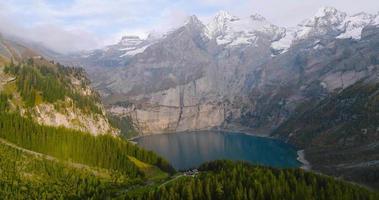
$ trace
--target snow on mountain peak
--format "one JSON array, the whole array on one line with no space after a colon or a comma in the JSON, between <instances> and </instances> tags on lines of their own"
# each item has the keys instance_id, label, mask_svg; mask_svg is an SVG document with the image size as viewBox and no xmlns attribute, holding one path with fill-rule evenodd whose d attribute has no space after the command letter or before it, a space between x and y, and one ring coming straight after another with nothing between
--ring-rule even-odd
<instances>
[{"instance_id":1,"label":"snow on mountain peak","mask_svg":"<svg viewBox=\"0 0 379 200\"><path fill-rule=\"evenodd\" d=\"M218 20L217 21L223 22L224 21L229 21L238 20L239 18L230 14L229 12L222 10L218 12L217 12L214 18Z\"/></svg>"},{"instance_id":2,"label":"snow on mountain peak","mask_svg":"<svg viewBox=\"0 0 379 200\"><path fill-rule=\"evenodd\" d=\"M300 26L311 27L320 29L321 28L330 28L334 26L338 26L346 18L347 14L336 9L331 7L321 7L316 13L313 17L307 20L300 24Z\"/></svg>"},{"instance_id":3,"label":"snow on mountain peak","mask_svg":"<svg viewBox=\"0 0 379 200\"><path fill-rule=\"evenodd\" d=\"M378 13L375 18L374 20L373 18L372 25L379 26L379 13Z\"/></svg>"},{"instance_id":4,"label":"snow on mountain peak","mask_svg":"<svg viewBox=\"0 0 379 200\"><path fill-rule=\"evenodd\" d=\"M347 17L343 23L342 22L341 28L344 32L337 37L338 38L345 38L360 39L361 37L361 33L364 27L365 27L371 23L372 23L375 17L374 15L369 14L362 12L357 14Z\"/></svg>"},{"instance_id":5,"label":"snow on mountain peak","mask_svg":"<svg viewBox=\"0 0 379 200\"><path fill-rule=\"evenodd\" d=\"M338 11L337 9L330 7L322 7L316 12L315 16L305 21L294 28L286 30L286 35L277 41L272 43L272 48L280 52L285 52L294 42L314 36L323 36L328 35L340 39L345 38L360 39L363 28L369 25L379 25L379 14L377 15L368 14L363 12L348 16L346 13Z\"/></svg>"},{"instance_id":6,"label":"snow on mountain peak","mask_svg":"<svg viewBox=\"0 0 379 200\"><path fill-rule=\"evenodd\" d=\"M152 33L146 38L148 39L142 39L138 36L123 36L119 43L116 45L110 46L106 49L110 50L110 49L119 51L122 54L118 56L120 57L131 56L144 52L147 47L148 47L156 41L158 40L158 36L153 33Z\"/></svg>"},{"instance_id":7,"label":"snow on mountain peak","mask_svg":"<svg viewBox=\"0 0 379 200\"><path fill-rule=\"evenodd\" d=\"M344 14L340 12L340 11L333 7L324 6L324 7L319 8L314 17L323 18L321 17L328 16L337 16L342 14L342 15Z\"/></svg>"},{"instance_id":8,"label":"snow on mountain peak","mask_svg":"<svg viewBox=\"0 0 379 200\"><path fill-rule=\"evenodd\" d=\"M120 41L119 44L123 46L136 46L142 43L144 41L138 36L123 36Z\"/></svg>"},{"instance_id":9,"label":"snow on mountain peak","mask_svg":"<svg viewBox=\"0 0 379 200\"><path fill-rule=\"evenodd\" d=\"M271 24L263 17L261 15L255 14L245 18L240 18L232 15L225 11L218 12L210 23L208 23L205 29L205 33L209 39L216 39L217 44L222 45L226 45L230 47L237 46L244 44L251 44L255 45L258 38L259 33L265 34L269 37L275 37L281 31L278 27Z\"/></svg>"}]
</instances>

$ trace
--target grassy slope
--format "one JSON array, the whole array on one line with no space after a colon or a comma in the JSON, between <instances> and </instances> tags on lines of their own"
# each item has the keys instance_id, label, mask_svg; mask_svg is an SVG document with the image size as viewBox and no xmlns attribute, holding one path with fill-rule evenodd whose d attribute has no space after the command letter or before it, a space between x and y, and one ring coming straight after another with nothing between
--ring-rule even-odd
<instances>
[{"instance_id":1,"label":"grassy slope","mask_svg":"<svg viewBox=\"0 0 379 200\"><path fill-rule=\"evenodd\" d=\"M134 157L130 156L127 157L147 176L149 180L156 180L165 179L169 177L169 174L165 172L164 172L157 167L141 161Z\"/></svg>"}]
</instances>

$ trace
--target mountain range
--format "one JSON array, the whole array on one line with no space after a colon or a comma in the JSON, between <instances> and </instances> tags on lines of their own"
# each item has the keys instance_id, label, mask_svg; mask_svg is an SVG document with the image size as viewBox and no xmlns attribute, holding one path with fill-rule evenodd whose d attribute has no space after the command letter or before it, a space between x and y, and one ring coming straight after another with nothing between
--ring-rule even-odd
<instances>
[{"instance_id":1,"label":"mountain range","mask_svg":"<svg viewBox=\"0 0 379 200\"><path fill-rule=\"evenodd\" d=\"M107 112L114 117L127 120L142 135L198 130L217 129L245 132L256 135L277 137L305 150L306 157L311 163L314 170L362 183L375 188L379 187L378 182L379 136L378 103L379 61L379 15L360 13L350 15L330 7L323 7L312 17L303 21L295 27L285 28L272 24L262 16L255 14L242 18L221 10L207 25L193 15L180 27L164 34L152 33L145 39L135 36L124 36L119 43L100 49L64 55L59 55L39 46L32 47L28 44L13 43L8 39L1 39L1 54L5 60L18 55L23 57L43 55L67 65L82 66L87 72L94 88L100 93ZM103 111L100 117L108 124Z\"/></svg>"},{"instance_id":2,"label":"mountain range","mask_svg":"<svg viewBox=\"0 0 379 200\"><path fill-rule=\"evenodd\" d=\"M295 27L283 28L272 24L263 17L257 14L244 18L234 16L222 10L205 26L196 16L191 16L183 26L166 34L150 34L145 40L135 36L124 36L119 43L105 48L64 57L60 59L63 63L81 65L88 71L94 85L103 95L109 111L117 115L130 117L139 131L145 134L205 129L219 127L246 130L253 129L260 133L269 133L289 117L295 108L307 98L322 98L334 92L345 88L371 73L376 68L367 63L356 63L361 66L345 68L330 65L342 65L341 59L355 53L349 44L361 43L376 32L379 21L379 16L365 13L350 15L329 7L322 7L312 18L305 20Z\"/></svg>"},{"instance_id":3,"label":"mountain range","mask_svg":"<svg viewBox=\"0 0 379 200\"><path fill-rule=\"evenodd\" d=\"M374 180L361 178L377 173L378 121L372 121L367 127L362 125L368 119L359 115L359 110L353 109L357 105L367 110L366 105L354 104L352 100L342 100L337 105L343 105L343 110L354 110L347 114L339 113L331 116L325 111L320 113L320 109L343 94L360 95L360 90L350 88L375 87L379 80L378 72L379 58L379 15L360 13L350 15L330 7L323 7L312 17L301 22L295 27L285 28L273 24L260 15L256 14L243 18L221 11L207 24L202 23L196 16L191 16L184 25L165 34L150 34L145 40L135 36L126 36L117 44L100 49L61 57L60 62L82 66L87 70L95 88L100 91L109 113L115 116L129 118L141 135L194 130L217 129L247 132L259 135L280 137L304 149L315 169L372 185L379 184ZM356 155L372 152L364 160L356 158L336 159L332 166L321 155L335 155L335 151L350 152L358 148ZM331 125L310 129L303 124L305 119L311 120L316 117L318 124L338 120ZM361 130L368 130L367 139L361 139L359 144L353 142L361 137ZM361 124L352 133L345 123ZM378 110L370 110L370 118L377 115ZM374 89L366 98L372 98L378 90ZM351 141L354 145L349 145L344 141ZM352 120L348 115L357 116ZM352 101L346 105L344 101ZM335 130L338 125L343 127Z\"/></svg>"}]
</instances>

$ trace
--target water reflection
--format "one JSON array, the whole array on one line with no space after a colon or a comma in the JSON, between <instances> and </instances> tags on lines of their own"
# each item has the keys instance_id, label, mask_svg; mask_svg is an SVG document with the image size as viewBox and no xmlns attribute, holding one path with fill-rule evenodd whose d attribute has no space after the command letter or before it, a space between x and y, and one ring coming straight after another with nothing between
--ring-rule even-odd
<instances>
[{"instance_id":1,"label":"water reflection","mask_svg":"<svg viewBox=\"0 0 379 200\"><path fill-rule=\"evenodd\" d=\"M249 135L233 133L207 131L205 132L197 132L181 133L158 135L148 136L136 139L139 145L147 149L152 150L169 160L174 167L181 170L196 167L206 161L221 159L242 160L257 164L276 167L298 167L299 163L296 159L296 150L289 145L273 139L250 136Z\"/></svg>"}]
</instances>

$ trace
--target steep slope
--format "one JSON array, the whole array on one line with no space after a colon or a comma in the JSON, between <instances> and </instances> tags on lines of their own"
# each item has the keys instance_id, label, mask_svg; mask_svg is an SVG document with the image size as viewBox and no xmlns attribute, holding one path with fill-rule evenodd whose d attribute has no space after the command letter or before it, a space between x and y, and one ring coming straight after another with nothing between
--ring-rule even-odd
<instances>
[{"instance_id":1,"label":"steep slope","mask_svg":"<svg viewBox=\"0 0 379 200\"><path fill-rule=\"evenodd\" d=\"M41 54L39 54L34 50L19 43L2 36L0 32L0 65L3 65L12 60L10 59L19 60L20 60L31 57L37 57Z\"/></svg>"},{"instance_id":2,"label":"steep slope","mask_svg":"<svg viewBox=\"0 0 379 200\"><path fill-rule=\"evenodd\" d=\"M82 198L104 198L110 194L112 180L110 171L97 169L81 165L76 165L60 162L57 160L47 158L42 155L36 154L16 148L0 141L0 150L1 154L0 165L0 196L4 199L46 199L71 198L75 197ZM53 185L56 187L51 187Z\"/></svg>"},{"instance_id":3,"label":"steep slope","mask_svg":"<svg viewBox=\"0 0 379 200\"><path fill-rule=\"evenodd\" d=\"M371 26L379 24L377 23L378 16L362 12L349 16L348 14L331 7L323 7L318 10L315 16L302 22L296 27L290 28L285 31L284 36L277 41L272 43L272 47L277 53L281 53L285 52L292 46L299 42L306 40L310 40L316 41L319 39L332 39L336 38L343 39L349 38L357 40L361 39L361 33L363 29L368 26Z\"/></svg>"},{"instance_id":4,"label":"steep slope","mask_svg":"<svg viewBox=\"0 0 379 200\"><path fill-rule=\"evenodd\" d=\"M339 92L363 78L377 72L378 68L378 55L379 29L373 26L369 26L363 29L361 40L345 39L318 39L316 44L311 40L305 40L294 45L286 52L276 56L268 62L258 68L254 73L250 74L251 79L256 81L244 86L248 88L250 101L245 113L242 114L241 121L245 125L258 128L265 127L272 130L286 120L293 112L297 107L309 101L317 101Z\"/></svg>"},{"instance_id":5,"label":"steep slope","mask_svg":"<svg viewBox=\"0 0 379 200\"><path fill-rule=\"evenodd\" d=\"M30 116L37 122L41 124L56 126L64 126L78 130L87 131L95 135L108 133L116 135L118 131L109 124L104 112L98 96L89 86L89 80L86 78L83 70L76 68L66 68L60 65L45 60L40 56L24 61L18 61L18 65L12 62L5 67L0 68L3 79L1 85L0 92L10 96L11 109L20 113L25 116Z\"/></svg>"},{"instance_id":6,"label":"steep slope","mask_svg":"<svg viewBox=\"0 0 379 200\"><path fill-rule=\"evenodd\" d=\"M370 77L362 80L345 89L341 92L326 99L312 106L303 107L299 108L298 112L276 130L275 134L284 138L288 138L289 142L293 143L300 147L305 149L306 157L312 164L313 169L337 176L341 176L346 179L367 184L374 188L379 188L378 176L379 164L379 121L378 117L379 109L379 74L377 72Z\"/></svg>"},{"instance_id":7,"label":"steep slope","mask_svg":"<svg viewBox=\"0 0 379 200\"><path fill-rule=\"evenodd\" d=\"M3 198L16 199L92 198L99 199L110 198L130 187L150 181L160 181L176 171L166 161L152 152L144 150L116 136L115 129L111 127L111 131L106 132L98 128L105 119L100 103L88 87L88 82L81 69L67 68L57 64L53 64L39 57L15 64L12 62L5 67L1 75L7 78L0 92L0 150L1 154L0 163L0 193ZM51 125L49 119L55 119L59 113L61 118L68 116L74 116L76 122L72 124L60 124L55 121ZM40 120L41 113L44 113L42 105L49 105L53 110L44 118ZM83 118L94 122L88 131L83 126ZM72 110L76 113L66 113ZM89 132L95 130L100 132Z\"/></svg>"},{"instance_id":8,"label":"steep slope","mask_svg":"<svg viewBox=\"0 0 379 200\"><path fill-rule=\"evenodd\" d=\"M60 129L38 125L31 123L25 123L26 119L9 115L4 116L1 112L1 127L0 150L1 154L0 165L0 194L2 198L9 199L55 199L59 198L70 199L84 198L99 199L116 198L121 192L145 183L160 182L168 177L169 168L163 168L166 162L151 152L145 151L125 141L109 136L94 136L61 128ZM10 121L18 126L8 126Z\"/></svg>"},{"instance_id":9,"label":"steep slope","mask_svg":"<svg viewBox=\"0 0 379 200\"><path fill-rule=\"evenodd\" d=\"M216 128L240 129L259 134L267 134L287 119L298 105L310 99L322 99L349 86L372 72L377 49L374 44L378 41L377 32L378 16L364 13L350 15L329 7L323 7L310 19L305 20L296 27L287 29L273 25L257 13L244 18L234 16L224 11L219 12L206 26L193 15L182 27L159 37L154 37L153 43L134 37L125 37L120 43L98 51L98 55L94 55L93 63L82 63L92 78L95 88L100 91L110 113L115 116L131 119L134 126L143 134ZM109 64L106 59L116 60L116 56L118 60ZM112 55L108 52L119 52ZM129 50L136 53L129 54Z\"/></svg>"},{"instance_id":10,"label":"steep slope","mask_svg":"<svg viewBox=\"0 0 379 200\"><path fill-rule=\"evenodd\" d=\"M253 16L238 21L231 19L225 14L220 13L211 24L205 26L193 15L184 26L166 35L140 53L128 59L127 65L112 69L102 70L102 75L93 79L95 87L100 90L105 97L105 103L109 105L111 114L130 117L138 129L143 133L152 133L191 130L212 128L222 125L226 119L239 115L239 104L234 102L241 98L242 89L245 81L245 76L251 69L260 64L266 59L271 58L270 43L277 35L279 28L269 24L263 17ZM217 27L225 26L219 23L224 22L226 27L232 27L216 32ZM252 29L240 30L243 24L248 24ZM220 44L221 37L228 38L229 42ZM241 40L247 40L247 43L236 44ZM251 57L252 53L256 57Z\"/></svg>"}]
</instances>

